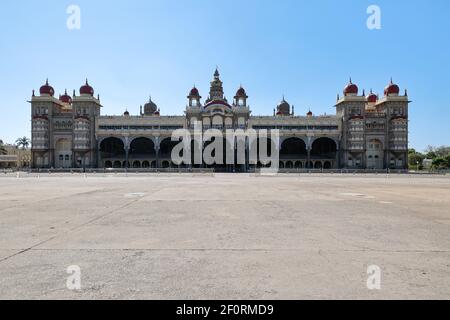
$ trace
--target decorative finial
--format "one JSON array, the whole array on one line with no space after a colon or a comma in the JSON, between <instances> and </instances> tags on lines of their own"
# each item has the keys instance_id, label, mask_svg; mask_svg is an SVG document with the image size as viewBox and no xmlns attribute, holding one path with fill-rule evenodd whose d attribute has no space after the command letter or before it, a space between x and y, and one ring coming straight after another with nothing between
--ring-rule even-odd
<instances>
[{"instance_id":1,"label":"decorative finial","mask_svg":"<svg viewBox=\"0 0 450 320\"><path fill-rule=\"evenodd\" d=\"M405 89L405 95L407 98L408 94L407 89Z\"/></svg>"},{"instance_id":2,"label":"decorative finial","mask_svg":"<svg viewBox=\"0 0 450 320\"><path fill-rule=\"evenodd\" d=\"M73 93L73 97L75 97L76 96L76 92L74 88Z\"/></svg>"},{"instance_id":3,"label":"decorative finial","mask_svg":"<svg viewBox=\"0 0 450 320\"><path fill-rule=\"evenodd\" d=\"M393 84L393 78L391 76L390 80L390 84Z\"/></svg>"},{"instance_id":4,"label":"decorative finial","mask_svg":"<svg viewBox=\"0 0 450 320\"><path fill-rule=\"evenodd\" d=\"M367 95L365 93L365 89L363 89L362 97L363 96Z\"/></svg>"},{"instance_id":5,"label":"decorative finial","mask_svg":"<svg viewBox=\"0 0 450 320\"><path fill-rule=\"evenodd\" d=\"M349 83L352 84L352 78L350 76L349 81Z\"/></svg>"},{"instance_id":6,"label":"decorative finial","mask_svg":"<svg viewBox=\"0 0 450 320\"><path fill-rule=\"evenodd\" d=\"M88 85L88 78L86 78L86 85Z\"/></svg>"},{"instance_id":7,"label":"decorative finial","mask_svg":"<svg viewBox=\"0 0 450 320\"><path fill-rule=\"evenodd\" d=\"M48 78L46 80L46 85L48 86L49 85Z\"/></svg>"},{"instance_id":8,"label":"decorative finial","mask_svg":"<svg viewBox=\"0 0 450 320\"><path fill-rule=\"evenodd\" d=\"M33 88L32 93L32 97L35 97L35 90Z\"/></svg>"}]
</instances>

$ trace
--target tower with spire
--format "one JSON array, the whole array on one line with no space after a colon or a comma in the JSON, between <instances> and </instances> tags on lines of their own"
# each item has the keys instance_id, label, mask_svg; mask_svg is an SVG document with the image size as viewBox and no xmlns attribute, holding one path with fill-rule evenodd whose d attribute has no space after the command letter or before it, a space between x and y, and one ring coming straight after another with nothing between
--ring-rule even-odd
<instances>
[{"instance_id":1,"label":"tower with spire","mask_svg":"<svg viewBox=\"0 0 450 320\"><path fill-rule=\"evenodd\" d=\"M226 102L226 98L224 96L223 83L220 79L220 74L218 69L216 66L216 70L215 70L213 79L210 84L210 90L208 99L207 99L206 103L217 100Z\"/></svg>"}]
</instances>

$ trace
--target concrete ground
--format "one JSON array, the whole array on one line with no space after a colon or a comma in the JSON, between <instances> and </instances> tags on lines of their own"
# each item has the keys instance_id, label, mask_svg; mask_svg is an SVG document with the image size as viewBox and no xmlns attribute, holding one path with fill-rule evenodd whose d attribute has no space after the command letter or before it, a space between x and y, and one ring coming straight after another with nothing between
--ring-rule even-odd
<instances>
[{"instance_id":1,"label":"concrete ground","mask_svg":"<svg viewBox=\"0 0 450 320\"><path fill-rule=\"evenodd\" d=\"M211 175L99 175L51 175L0 178L0 299L322 299L450 299L450 177L401 175L284 175L273 177L225 174ZM66 288L67 268L77 264L81 269L81 291L72 291ZM376 264L381 270L381 290L367 289L367 267Z\"/></svg>"}]
</instances>

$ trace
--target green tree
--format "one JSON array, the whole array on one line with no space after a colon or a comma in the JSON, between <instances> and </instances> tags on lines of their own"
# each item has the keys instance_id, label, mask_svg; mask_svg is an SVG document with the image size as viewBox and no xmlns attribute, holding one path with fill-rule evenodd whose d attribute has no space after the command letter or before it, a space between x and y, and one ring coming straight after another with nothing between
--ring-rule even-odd
<instances>
[{"instance_id":1,"label":"green tree","mask_svg":"<svg viewBox=\"0 0 450 320\"><path fill-rule=\"evenodd\" d=\"M446 160L446 164L447 168L450 168L450 155L447 155L444 159Z\"/></svg>"},{"instance_id":2,"label":"green tree","mask_svg":"<svg viewBox=\"0 0 450 320\"><path fill-rule=\"evenodd\" d=\"M450 147L448 146L441 146L435 149L435 153L436 153L438 157L444 157L444 158L450 155Z\"/></svg>"},{"instance_id":3,"label":"green tree","mask_svg":"<svg viewBox=\"0 0 450 320\"><path fill-rule=\"evenodd\" d=\"M18 138L16 141L16 146L20 148L20 146L23 150L27 149L30 144L30 139L29 139L26 137L21 137L23 138Z\"/></svg>"},{"instance_id":4,"label":"green tree","mask_svg":"<svg viewBox=\"0 0 450 320\"><path fill-rule=\"evenodd\" d=\"M7 154L7 151L2 140L0 140L0 155L4 155Z\"/></svg>"},{"instance_id":5,"label":"green tree","mask_svg":"<svg viewBox=\"0 0 450 320\"><path fill-rule=\"evenodd\" d=\"M433 160L433 168L438 169L443 169L447 168L447 160L444 158L440 158L440 157Z\"/></svg>"},{"instance_id":6,"label":"green tree","mask_svg":"<svg viewBox=\"0 0 450 320\"><path fill-rule=\"evenodd\" d=\"M426 150L425 149L426 157L429 159L444 158L449 155L450 155L450 147L448 146L439 146L441 147L428 146Z\"/></svg>"},{"instance_id":7,"label":"green tree","mask_svg":"<svg viewBox=\"0 0 450 320\"><path fill-rule=\"evenodd\" d=\"M412 153L409 153L409 164L410 168L414 168L415 170L418 166L420 170L422 167L423 160L425 159L425 155L421 153L416 152Z\"/></svg>"}]
</instances>

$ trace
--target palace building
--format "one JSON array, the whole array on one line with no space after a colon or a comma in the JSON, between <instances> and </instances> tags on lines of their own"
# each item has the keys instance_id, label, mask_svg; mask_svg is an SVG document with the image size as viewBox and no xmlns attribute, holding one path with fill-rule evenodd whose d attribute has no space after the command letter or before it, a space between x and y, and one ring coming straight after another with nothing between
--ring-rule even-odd
<instances>
[{"instance_id":1,"label":"palace building","mask_svg":"<svg viewBox=\"0 0 450 320\"><path fill-rule=\"evenodd\" d=\"M226 99L218 70L215 70L208 97L203 101L199 90L194 87L189 93L184 115L165 116L151 97L136 116L127 111L121 116L101 116L102 107L99 96L95 97L94 90L87 81L80 89L78 96L74 91L72 97L66 92L56 98L54 89L48 82L40 88L38 96L34 91L31 99L32 135L32 168L167 168L178 167L171 161L171 150L178 143L171 141L172 131L179 129L194 130L194 123L201 122L204 131L212 128L220 130L234 129L279 130L280 134L279 168L292 169L407 169L408 160L408 106L410 102L406 91L401 96L399 86L390 81L381 97L371 91L367 95L364 91L360 95L358 86L350 81L344 89L342 96L337 96L335 115L315 115L310 111L303 116L296 115L293 107L283 98L269 116L252 116L246 89L239 87L232 102ZM242 165L216 165L214 169L228 171L244 171L263 165L258 162ZM205 165L189 165L184 166L208 167Z\"/></svg>"}]
</instances>

